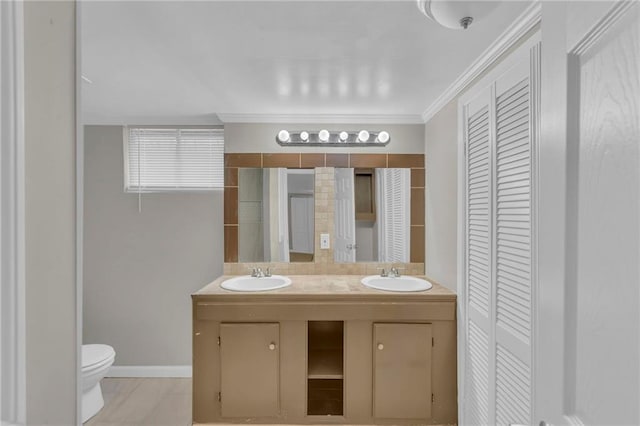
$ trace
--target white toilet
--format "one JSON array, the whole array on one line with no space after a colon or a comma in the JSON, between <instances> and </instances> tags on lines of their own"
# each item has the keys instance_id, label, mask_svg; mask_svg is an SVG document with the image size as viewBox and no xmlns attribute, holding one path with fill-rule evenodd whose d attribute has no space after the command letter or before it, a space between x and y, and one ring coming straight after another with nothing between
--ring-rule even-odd
<instances>
[{"instance_id":1,"label":"white toilet","mask_svg":"<svg viewBox=\"0 0 640 426\"><path fill-rule=\"evenodd\" d=\"M104 404L100 382L106 375L115 358L115 350L110 346L102 344L89 344L87 345L82 345L82 352L81 356L82 362L82 421L84 423L100 411Z\"/></svg>"}]
</instances>

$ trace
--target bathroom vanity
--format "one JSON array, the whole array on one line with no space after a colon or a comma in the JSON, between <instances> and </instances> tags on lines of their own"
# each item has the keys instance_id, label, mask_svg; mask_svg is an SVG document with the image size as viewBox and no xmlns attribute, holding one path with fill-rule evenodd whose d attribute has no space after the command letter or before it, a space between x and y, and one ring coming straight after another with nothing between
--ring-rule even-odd
<instances>
[{"instance_id":1,"label":"bathroom vanity","mask_svg":"<svg viewBox=\"0 0 640 426\"><path fill-rule=\"evenodd\" d=\"M429 291L410 293L381 291L365 287L360 282L363 277L354 275L298 275L289 277L293 283L288 287L266 292L235 292L222 289L219 284L232 277L222 276L193 295L193 423L281 423L386 424L451 424L457 422L456 365L456 295L435 282Z\"/></svg>"}]
</instances>

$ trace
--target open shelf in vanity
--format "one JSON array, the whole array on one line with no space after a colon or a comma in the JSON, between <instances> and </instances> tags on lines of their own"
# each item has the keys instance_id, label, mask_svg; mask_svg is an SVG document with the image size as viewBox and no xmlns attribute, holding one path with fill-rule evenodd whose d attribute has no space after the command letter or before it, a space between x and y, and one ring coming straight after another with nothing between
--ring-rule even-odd
<instances>
[{"instance_id":1,"label":"open shelf in vanity","mask_svg":"<svg viewBox=\"0 0 640 426\"><path fill-rule=\"evenodd\" d=\"M307 377L307 415L317 415L321 416L330 415L342 415L344 402L343 398L344 378L344 321L307 321L307 346L308 354Z\"/></svg>"}]
</instances>

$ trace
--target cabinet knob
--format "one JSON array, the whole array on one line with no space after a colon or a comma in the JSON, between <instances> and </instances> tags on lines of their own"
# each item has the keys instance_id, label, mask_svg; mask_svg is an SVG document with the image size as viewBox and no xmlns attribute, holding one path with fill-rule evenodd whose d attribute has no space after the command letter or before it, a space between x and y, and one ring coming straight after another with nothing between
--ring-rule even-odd
<instances>
[{"instance_id":1,"label":"cabinet knob","mask_svg":"<svg viewBox=\"0 0 640 426\"><path fill-rule=\"evenodd\" d=\"M377 348L379 349L377 350L382 350L384 349L384 345L382 343L378 343Z\"/></svg>"},{"instance_id":2,"label":"cabinet knob","mask_svg":"<svg viewBox=\"0 0 640 426\"><path fill-rule=\"evenodd\" d=\"M270 343L269 346L269 350L273 350L271 351L275 350L276 346L276 344L274 343Z\"/></svg>"}]
</instances>

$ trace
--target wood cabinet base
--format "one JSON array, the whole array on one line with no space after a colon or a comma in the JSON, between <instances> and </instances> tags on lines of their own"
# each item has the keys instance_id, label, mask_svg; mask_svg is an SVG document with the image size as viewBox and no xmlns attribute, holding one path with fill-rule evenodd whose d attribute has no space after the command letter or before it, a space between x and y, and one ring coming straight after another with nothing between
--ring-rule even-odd
<instances>
[{"instance_id":1,"label":"wood cabinet base","mask_svg":"<svg viewBox=\"0 0 640 426\"><path fill-rule=\"evenodd\" d=\"M221 300L195 296L193 302L193 423L345 424L452 424L457 422L455 300L431 302L427 301L392 300L382 303L359 302L355 312L349 303L333 302L316 303L302 315L300 310L309 306L310 300L272 303L267 300L242 304L242 309ZM342 342L342 366L335 367L335 334L330 330L326 349L317 343L321 327L335 327L339 323ZM322 351L334 359L318 364ZM397 311L406 313L398 316L390 314Z\"/></svg>"}]
</instances>

